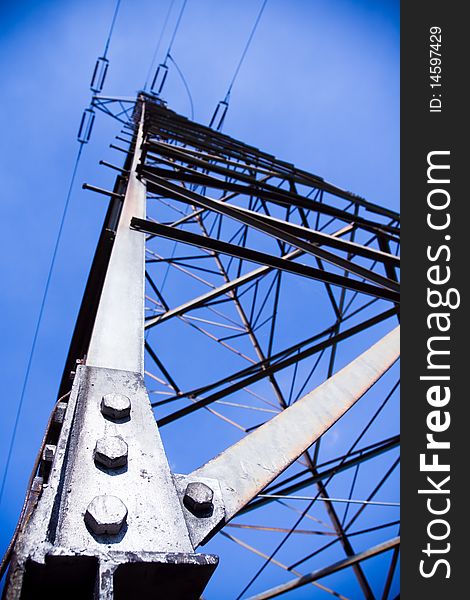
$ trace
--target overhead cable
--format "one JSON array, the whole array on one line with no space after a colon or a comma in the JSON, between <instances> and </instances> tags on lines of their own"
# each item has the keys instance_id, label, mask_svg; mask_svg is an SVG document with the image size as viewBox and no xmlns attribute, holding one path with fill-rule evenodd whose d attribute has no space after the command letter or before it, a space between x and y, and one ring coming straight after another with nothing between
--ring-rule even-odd
<instances>
[{"instance_id":1,"label":"overhead cable","mask_svg":"<svg viewBox=\"0 0 470 600\"><path fill-rule=\"evenodd\" d=\"M191 120L194 120L194 106L192 96L189 87L185 78L181 70L172 56L169 54L168 56L169 60L173 63L182 81L187 93L189 99L190 105L191 116Z\"/></svg>"},{"instance_id":2,"label":"overhead cable","mask_svg":"<svg viewBox=\"0 0 470 600\"><path fill-rule=\"evenodd\" d=\"M41 323L49 290L53 271L64 226L72 192L82 152L84 146L80 144L74 166L59 226L48 272L40 306L39 312L28 360L20 397L16 413L5 466L0 489L0 504L1 502L10 466L19 423L24 401L37 342Z\"/></svg>"},{"instance_id":3,"label":"overhead cable","mask_svg":"<svg viewBox=\"0 0 470 600\"><path fill-rule=\"evenodd\" d=\"M147 91L148 82L150 78L160 47L163 37L164 33L166 29L171 12L175 2L175 0L172 0L167 11L165 19L158 39L152 59L147 75L144 86L144 91Z\"/></svg>"},{"instance_id":4,"label":"overhead cable","mask_svg":"<svg viewBox=\"0 0 470 600\"><path fill-rule=\"evenodd\" d=\"M113 32L120 6L121 0L117 0L110 27L106 41L103 54L97 58L90 83L90 89L93 95L100 94L103 89L109 66L109 62L107 55ZM85 144L89 141L94 123L95 115L93 108L93 97L89 106L84 110L81 121L77 138L80 144Z\"/></svg>"},{"instance_id":5,"label":"overhead cable","mask_svg":"<svg viewBox=\"0 0 470 600\"><path fill-rule=\"evenodd\" d=\"M41 301L39 311L22 386L19 402L17 407L13 429L8 449L7 457L0 487L0 504L2 499L9 470L21 415L41 324L48 294L64 226L77 173L84 145L89 141L95 117L92 100L89 107L85 109L81 119L77 139L80 145L76 157L58 229ZM110 27L105 43L103 55L98 58L93 73L90 88L94 94L101 92L107 72L109 64L107 56L117 17L120 6L121 0L117 0Z\"/></svg>"},{"instance_id":6,"label":"overhead cable","mask_svg":"<svg viewBox=\"0 0 470 600\"><path fill-rule=\"evenodd\" d=\"M233 87L252 41L263 13L268 0L264 0L243 50L223 100L219 102L214 112L208 127L213 127L218 131L220 131L223 125L229 105L230 95Z\"/></svg>"},{"instance_id":7,"label":"overhead cable","mask_svg":"<svg viewBox=\"0 0 470 600\"><path fill-rule=\"evenodd\" d=\"M150 91L157 96L161 94L167 77L168 71L167 61L171 58L171 52L177 33L179 29L183 14L188 0L184 0L173 31L163 63L159 64L151 84Z\"/></svg>"}]
</instances>

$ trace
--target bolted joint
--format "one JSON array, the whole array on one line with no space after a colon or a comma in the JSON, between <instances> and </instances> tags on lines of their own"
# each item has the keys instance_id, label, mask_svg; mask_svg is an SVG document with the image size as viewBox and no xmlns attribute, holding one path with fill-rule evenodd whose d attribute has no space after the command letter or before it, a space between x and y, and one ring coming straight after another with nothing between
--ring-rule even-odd
<instances>
[{"instance_id":1,"label":"bolted joint","mask_svg":"<svg viewBox=\"0 0 470 600\"><path fill-rule=\"evenodd\" d=\"M126 465L128 457L128 444L119 436L107 436L97 440L94 452L94 460L98 463L105 467L115 469Z\"/></svg>"},{"instance_id":2,"label":"bolted joint","mask_svg":"<svg viewBox=\"0 0 470 600\"><path fill-rule=\"evenodd\" d=\"M112 535L117 535L121 530L127 518L127 507L118 497L110 495L101 495L94 498L87 507L84 517L85 522L91 531L97 535L101 535L105 534Z\"/></svg>"},{"instance_id":3,"label":"bolted joint","mask_svg":"<svg viewBox=\"0 0 470 600\"><path fill-rule=\"evenodd\" d=\"M130 399L126 396L122 394L111 393L103 396L101 403L101 410L102 414L113 419L122 419L130 417L131 404Z\"/></svg>"},{"instance_id":4,"label":"bolted joint","mask_svg":"<svg viewBox=\"0 0 470 600\"><path fill-rule=\"evenodd\" d=\"M51 444L46 444L43 451L42 455L42 459L43 461L52 463L53 460L55 455L56 450L56 446Z\"/></svg>"},{"instance_id":5,"label":"bolted joint","mask_svg":"<svg viewBox=\"0 0 470 600\"><path fill-rule=\"evenodd\" d=\"M53 421L55 424L60 425L64 422L65 415L67 408L67 402L62 401L58 403L54 412Z\"/></svg>"},{"instance_id":6,"label":"bolted joint","mask_svg":"<svg viewBox=\"0 0 470 600\"><path fill-rule=\"evenodd\" d=\"M192 482L187 485L183 500L185 507L196 516L210 516L214 510L213 501L214 491L208 486L201 482Z\"/></svg>"}]
</instances>

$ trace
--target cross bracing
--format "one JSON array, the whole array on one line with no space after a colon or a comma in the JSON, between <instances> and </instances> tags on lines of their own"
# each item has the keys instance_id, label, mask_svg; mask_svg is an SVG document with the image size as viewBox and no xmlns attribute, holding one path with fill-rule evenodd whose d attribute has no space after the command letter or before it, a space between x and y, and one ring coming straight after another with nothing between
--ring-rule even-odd
<instances>
[{"instance_id":1,"label":"cross bracing","mask_svg":"<svg viewBox=\"0 0 470 600\"><path fill-rule=\"evenodd\" d=\"M236 571L241 575L227 597L273 597L308 585L318 594L344 598L341 582L345 572L356 581L356 597L388 597L397 566L398 551L397 482L397 413L396 330L399 302L399 215L228 136L179 116L153 96L139 95L131 122L122 111L122 100L107 100L106 111L126 122L118 140L125 159L112 192L106 192L110 202L72 340L59 396L70 393L70 373L80 364L78 378L104 368L140 371L139 345L145 348L145 386L163 440L172 473L191 473L175 477L178 494L184 477L221 480L225 514L201 528L189 515L187 523L192 549L203 543L223 556L224 543L236 545L241 551ZM126 281L139 282L139 265L129 262L136 249L115 256L125 241L145 240L145 291L126 287ZM321 414L318 431L295 429L310 418L317 401ZM265 585L267 572L279 571L279 586ZM143 326L133 312L145 298ZM213 558L202 554L206 569L214 569ZM135 213L130 197L142 194ZM221 564L222 577L235 567ZM184 532L178 544L187 549Z\"/></svg>"}]
</instances>

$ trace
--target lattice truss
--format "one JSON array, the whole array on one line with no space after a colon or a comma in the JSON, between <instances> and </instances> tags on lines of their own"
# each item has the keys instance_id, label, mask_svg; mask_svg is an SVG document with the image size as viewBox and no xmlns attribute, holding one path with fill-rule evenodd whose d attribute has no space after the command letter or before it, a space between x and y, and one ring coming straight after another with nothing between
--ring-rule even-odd
<instances>
[{"instance_id":1,"label":"lattice truss","mask_svg":"<svg viewBox=\"0 0 470 600\"><path fill-rule=\"evenodd\" d=\"M133 219L133 228L146 232L146 381L173 471L184 472L195 468L296 401L342 367L396 324L399 296L399 215L252 147L179 116L157 101L146 103L143 156L137 171L148 187L147 220ZM238 565L222 565L218 574L234 584L227 597L235 597L242 580L248 580L283 541L282 545L249 591L265 589L268 576L279 570L279 582L324 567L392 538L398 531L398 507L385 504L398 500L398 371L396 366L342 419L230 523L215 539L222 557L224 544L236 544L240 550ZM357 597L388 597L399 553L397 549L340 571L312 584L343 599L341 588L345 578L357 581ZM132 145L133 129L127 125L124 129Z\"/></svg>"}]
</instances>

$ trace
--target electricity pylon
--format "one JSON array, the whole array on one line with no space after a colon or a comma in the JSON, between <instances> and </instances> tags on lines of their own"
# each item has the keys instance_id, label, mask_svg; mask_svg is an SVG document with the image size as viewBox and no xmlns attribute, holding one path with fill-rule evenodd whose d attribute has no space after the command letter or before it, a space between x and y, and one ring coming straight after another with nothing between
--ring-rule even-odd
<instances>
[{"instance_id":1,"label":"electricity pylon","mask_svg":"<svg viewBox=\"0 0 470 600\"><path fill-rule=\"evenodd\" d=\"M361 562L390 550L394 553L384 578L387 595L395 567L399 538L391 537L358 552L326 488L332 478L354 467L357 479L361 465L396 448L399 440L381 429L382 438L359 448L362 432L347 451L338 446L335 457L321 465L320 439L353 407L365 425L372 412L358 413L355 404L373 388L381 401L389 398L387 374L399 355L399 328L388 324L398 315L399 216L259 150L178 115L156 98L141 92L120 138L126 158L119 172L113 192L86 186L109 195L110 201L80 309L60 389L22 516L5 593L6 600L31 597L124 598L199 598L219 561L215 555L195 552L236 517L312 486L317 492L302 516L316 501L323 506L343 556L339 560L255 597L270 598L350 567L365 598L375 597ZM172 473L159 430L170 423L192 421L196 427L207 440L204 459L186 474ZM199 416L204 413L243 432L243 437L217 454ZM263 423L249 415L244 426L221 410L250 411L256 415L275 415ZM108 109L113 99L100 98L94 106ZM285 480L278 479L287 468L295 469ZM322 358L326 360L324 376L319 373Z\"/></svg>"}]
</instances>

